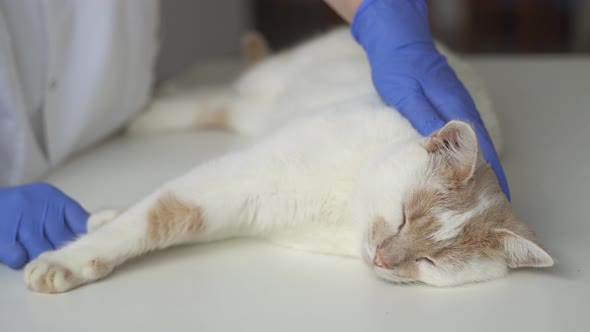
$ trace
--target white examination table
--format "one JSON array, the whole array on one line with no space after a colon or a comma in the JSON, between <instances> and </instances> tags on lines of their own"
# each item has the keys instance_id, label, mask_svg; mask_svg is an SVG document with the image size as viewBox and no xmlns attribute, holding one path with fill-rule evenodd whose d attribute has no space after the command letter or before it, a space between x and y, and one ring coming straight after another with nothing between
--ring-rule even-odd
<instances>
[{"instance_id":1,"label":"white examination table","mask_svg":"<svg viewBox=\"0 0 590 332\"><path fill-rule=\"evenodd\" d=\"M511 187L514 208L518 217L532 226L541 241L558 262L554 269L520 270L501 280L456 288L440 289L421 286L399 286L379 280L358 261L292 251L252 241L244 240L177 248L147 256L126 264L105 280L59 295L41 295L26 290L22 280L22 271L13 271L0 264L0 331L143 331L438 331L590 331L590 219L587 212L590 208L590 57L494 57L473 57L475 66L487 83L499 114L505 137L504 167ZM138 138L115 138L74 158L46 178L92 210L109 205L132 203L166 180L207 159L244 144L238 137L216 132L200 132Z\"/></svg>"}]
</instances>

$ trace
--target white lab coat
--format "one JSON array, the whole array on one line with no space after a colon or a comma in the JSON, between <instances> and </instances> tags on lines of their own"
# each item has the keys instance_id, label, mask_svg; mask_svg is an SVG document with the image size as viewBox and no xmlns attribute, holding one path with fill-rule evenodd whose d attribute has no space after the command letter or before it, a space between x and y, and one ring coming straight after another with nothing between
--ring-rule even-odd
<instances>
[{"instance_id":1,"label":"white lab coat","mask_svg":"<svg viewBox=\"0 0 590 332\"><path fill-rule=\"evenodd\" d=\"M125 124L148 100L154 78L154 67L157 51L158 5L156 0L0 0L0 186L13 185L34 180L72 154L85 148L108 136Z\"/></svg>"}]
</instances>

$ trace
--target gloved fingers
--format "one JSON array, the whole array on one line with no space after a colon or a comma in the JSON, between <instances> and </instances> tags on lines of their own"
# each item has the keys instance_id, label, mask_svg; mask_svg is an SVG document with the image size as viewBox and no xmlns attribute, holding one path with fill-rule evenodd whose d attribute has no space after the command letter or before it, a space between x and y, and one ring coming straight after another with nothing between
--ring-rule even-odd
<instances>
[{"instance_id":1,"label":"gloved fingers","mask_svg":"<svg viewBox=\"0 0 590 332\"><path fill-rule=\"evenodd\" d=\"M87 232L87 224L89 213L83 208L74 200L69 199L65 201L64 210L65 221L68 226L74 235L82 234Z\"/></svg>"},{"instance_id":2,"label":"gloved fingers","mask_svg":"<svg viewBox=\"0 0 590 332\"><path fill-rule=\"evenodd\" d=\"M54 205L49 207L44 217L45 223L44 222L45 232L47 238L55 249L62 247L65 243L73 239L75 236L65 221L64 208L60 206Z\"/></svg>"},{"instance_id":3,"label":"gloved fingers","mask_svg":"<svg viewBox=\"0 0 590 332\"><path fill-rule=\"evenodd\" d=\"M433 107L428 99L420 93L408 93L398 101L395 106L402 115L407 118L417 131L424 136L428 136L440 129L445 125L445 121L440 116L438 112Z\"/></svg>"},{"instance_id":4,"label":"gloved fingers","mask_svg":"<svg viewBox=\"0 0 590 332\"><path fill-rule=\"evenodd\" d=\"M431 84L426 87L426 93L429 99L437 110L441 117L446 122L453 120L467 120L472 123L481 122L481 117L472 98L462 84L457 79L449 79L444 82L446 83Z\"/></svg>"},{"instance_id":5,"label":"gloved fingers","mask_svg":"<svg viewBox=\"0 0 590 332\"><path fill-rule=\"evenodd\" d=\"M46 251L54 250L54 248L50 242L46 238L44 232L43 226L43 222L39 222L28 220L26 215L23 219L23 226L20 227L20 229L17 240L23 245L27 252L29 259L34 259L42 253ZM31 216L35 218L39 218L41 216Z\"/></svg>"},{"instance_id":6,"label":"gloved fingers","mask_svg":"<svg viewBox=\"0 0 590 332\"><path fill-rule=\"evenodd\" d=\"M490 165L494 171L497 177L500 186L505 195L508 202L511 202L511 197L507 179L504 172L501 164L498 159L493 159L490 163Z\"/></svg>"},{"instance_id":7,"label":"gloved fingers","mask_svg":"<svg viewBox=\"0 0 590 332\"><path fill-rule=\"evenodd\" d=\"M8 266L12 269L18 269L25 265L28 261L28 257L27 253L25 249L22 245L17 242L11 243L0 243L0 261Z\"/></svg>"},{"instance_id":8,"label":"gloved fingers","mask_svg":"<svg viewBox=\"0 0 590 332\"><path fill-rule=\"evenodd\" d=\"M23 212L20 207L23 198L22 193L12 188L0 189L0 211L2 211L2 215L0 219L0 261L13 269L18 269L28 261L28 256L26 250L18 241L18 233L23 221Z\"/></svg>"},{"instance_id":9,"label":"gloved fingers","mask_svg":"<svg viewBox=\"0 0 590 332\"><path fill-rule=\"evenodd\" d=\"M474 125L483 125L483 121L472 100L464 101L454 100L456 101L448 101L444 103L434 104L438 111L442 119L446 122L453 120L460 120L468 122Z\"/></svg>"},{"instance_id":10,"label":"gloved fingers","mask_svg":"<svg viewBox=\"0 0 590 332\"><path fill-rule=\"evenodd\" d=\"M21 240L22 245L23 244L27 251L29 259L34 259L44 252L54 250L54 248L48 240L44 238L38 238L37 240L33 240L30 238Z\"/></svg>"},{"instance_id":11,"label":"gloved fingers","mask_svg":"<svg viewBox=\"0 0 590 332\"><path fill-rule=\"evenodd\" d=\"M498 156L496 151L490 138L482 123L475 126L479 144L484 159L488 162L495 173L498 180L499 184L503 191L508 201L512 200L511 199L507 180Z\"/></svg>"}]
</instances>

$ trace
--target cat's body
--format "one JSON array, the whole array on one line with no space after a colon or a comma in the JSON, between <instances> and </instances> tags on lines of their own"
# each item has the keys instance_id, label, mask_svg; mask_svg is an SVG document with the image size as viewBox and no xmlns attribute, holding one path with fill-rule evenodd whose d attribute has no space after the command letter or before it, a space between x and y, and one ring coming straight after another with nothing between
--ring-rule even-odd
<instances>
[{"instance_id":1,"label":"cat's body","mask_svg":"<svg viewBox=\"0 0 590 332\"><path fill-rule=\"evenodd\" d=\"M496 278L507 273L507 267L552 265L552 260L537 244L526 227L515 220L490 168L478 159L477 144L473 130L462 122L452 122L427 139L422 138L400 114L383 104L374 91L362 50L354 43L346 30L340 29L289 51L263 60L246 72L233 86L199 93L186 92L156 101L149 110L131 125L130 132L213 126L259 136L252 146L198 166L185 175L171 181L125 212L107 211L94 215L89 222L89 234L57 251L44 254L27 266L24 278L31 289L43 292L61 292L105 276L119 263L148 251L186 242L202 242L240 236L262 236L279 244L311 251L363 258L379 276L394 281L413 281L442 286ZM500 145L497 123L480 84L468 85L496 144ZM451 60L460 77L470 71Z\"/></svg>"}]
</instances>

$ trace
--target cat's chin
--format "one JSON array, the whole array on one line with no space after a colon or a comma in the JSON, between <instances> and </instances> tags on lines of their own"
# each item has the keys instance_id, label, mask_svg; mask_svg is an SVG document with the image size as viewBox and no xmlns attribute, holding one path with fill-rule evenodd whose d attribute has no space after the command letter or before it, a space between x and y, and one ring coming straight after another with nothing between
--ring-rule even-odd
<instances>
[{"instance_id":1,"label":"cat's chin","mask_svg":"<svg viewBox=\"0 0 590 332\"><path fill-rule=\"evenodd\" d=\"M387 281L390 282L398 284L424 284L424 283L418 280L411 279L398 276L395 274L395 270L391 269L387 269L375 266L373 266L373 270L378 277Z\"/></svg>"}]
</instances>

